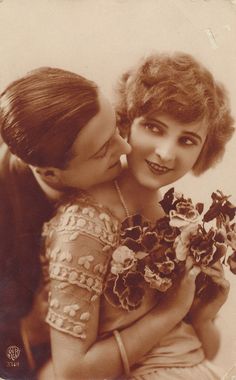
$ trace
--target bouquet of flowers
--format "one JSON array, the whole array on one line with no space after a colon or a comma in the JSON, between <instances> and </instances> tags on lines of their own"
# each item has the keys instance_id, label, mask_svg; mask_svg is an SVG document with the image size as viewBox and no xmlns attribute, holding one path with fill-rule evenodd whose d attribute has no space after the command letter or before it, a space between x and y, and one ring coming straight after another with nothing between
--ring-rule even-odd
<instances>
[{"instance_id":1,"label":"bouquet of flowers","mask_svg":"<svg viewBox=\"0 0 236 380\"><path fill-rule=\"evenodd\" d=\"M145 220L142 216L137 214L125 219L121 226L120 244L113 253L111 263L110 271L107 278L104 294L108 301L115 306L128 310L137 309L141 304L145 291L149 287L156 290L159 294L165 292L173 286L180 275L184 270L187 257L191 256L195 265L204 266L210 266L219 260L230 267L231 271L236 274L236 224L234 220L236 213L236 208L222 192L218 190L211 195L212 202L208 210L203 214L204 207L203 203L193 204L192 200L176 193L172 187L164 196L160 203L166 215L154 223ZM197 296L204 296L211 283L211 279L201 272L197 279Z\"/></svg>"}]
</instances>

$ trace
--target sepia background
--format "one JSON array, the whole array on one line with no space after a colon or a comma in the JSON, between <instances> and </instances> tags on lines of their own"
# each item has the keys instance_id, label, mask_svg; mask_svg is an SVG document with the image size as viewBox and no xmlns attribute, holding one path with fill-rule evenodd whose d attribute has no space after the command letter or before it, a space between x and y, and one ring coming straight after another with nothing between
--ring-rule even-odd
<instances>
[{"instance_id":1,"label":"sepia background","mask_svg":"<svg viewBox=\"0 0 236 380\"><path fill-rule=\"evenodd\" d=\"M190 53L203 62L228 89L234 116L236 115L236 0L230 0L33 0L0 0L0 91L7 84L31 69L41 66L54 66L74 71L95 80L111 99L116 80L121 73L141 57L155 51L182 51ZM176 184L176 188L196 200L208 203L211 192L219 188L227 194L232 194L232 200L236 202L236 134L229 144L223 161L215 168L198 178L188 175ZM222 340L220 351L214 361L228 371L236 362L236 329L235 325L236 311L234 298L236 297L236 278L226 269L226 276L231 280L231 290L229 299L221 311L217 322L221 330Z\"/></svg>"}]
</instances>

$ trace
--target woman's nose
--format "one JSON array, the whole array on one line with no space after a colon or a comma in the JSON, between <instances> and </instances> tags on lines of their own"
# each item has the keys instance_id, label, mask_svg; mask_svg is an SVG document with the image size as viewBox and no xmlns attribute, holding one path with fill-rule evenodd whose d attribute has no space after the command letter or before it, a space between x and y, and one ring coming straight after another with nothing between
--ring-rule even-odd
<instances>
[{"instance_id":1,"label":"woman's nose","mask_svg":"<svg viewBox=\"0 0 236 380\"><path fill-rule=\"evenodd\" d=\"M165 142L165 144L163 141L157 145L155 149L155 154L160 157L161 160L165 162L171 161L174 160L176 152L175 151L175 147L173 143L169 142Z\"/></svg>"}]
</instances>

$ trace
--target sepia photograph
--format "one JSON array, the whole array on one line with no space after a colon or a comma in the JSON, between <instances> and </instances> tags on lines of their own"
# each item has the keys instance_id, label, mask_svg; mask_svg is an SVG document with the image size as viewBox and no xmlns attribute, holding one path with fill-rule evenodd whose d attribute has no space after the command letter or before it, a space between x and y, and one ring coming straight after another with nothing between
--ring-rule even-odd
<instances>
[{"instance_id":1,"label":"sepia photograph","mask_svg":"<svg viewBox=\"0 0 236 380\"><path fill-rule=\"evenodd\" d=\"M236 108L236 0L0 0L0 311L0 380L236 380L236 312L234 294L236 290L236 135L235 130Z\"/></svg>"}]
</instances>

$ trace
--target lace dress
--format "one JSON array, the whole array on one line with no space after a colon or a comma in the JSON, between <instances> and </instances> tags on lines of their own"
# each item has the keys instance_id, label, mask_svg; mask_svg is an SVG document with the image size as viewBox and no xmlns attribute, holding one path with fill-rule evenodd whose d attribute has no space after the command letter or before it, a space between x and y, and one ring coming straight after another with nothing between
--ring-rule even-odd
<instances>
[{"instance_id":1,"label":"lace dress","mask_svg":"<svg viewBox=\"0 0 236 380\"><path fill-rule=\"evenodd\" d=\"M99 301L100 305L98 332L98 336L102 338L110 336L115 329L123 329L144 315L155 306L156 300L155 291L149 289L145 295L144 300L139 308L131 312L115 307L108 303L103 294L104 286L112 253L119 242L120 223L107 209L84 197L62 205L58 208L56 216L44 226L43 234L46 246L45 254L42 259L45 282L50 284L48 311L46 321L50 326L62 332L83 340L88 339L94 326L93 321L93 316ZM158 345L141 359L132 369L130 379L161 379L165 380L182 379L210 380L219 379L209 363L204 360L204 354L199 340L196 335L192 326L182 322L177 325L171 332L164 337Z\"/></svg>"}]
</instances>

